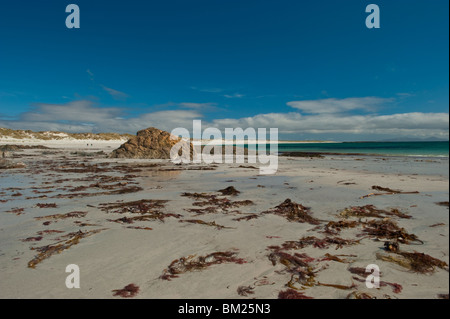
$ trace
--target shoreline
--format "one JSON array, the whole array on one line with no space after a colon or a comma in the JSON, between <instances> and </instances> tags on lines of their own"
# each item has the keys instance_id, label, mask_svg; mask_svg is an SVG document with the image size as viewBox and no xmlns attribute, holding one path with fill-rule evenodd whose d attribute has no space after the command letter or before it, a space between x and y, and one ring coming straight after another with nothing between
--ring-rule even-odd
<instances>
[{"instance_id":1,"label":"shoreline","mask_svg":"<svg viewBox=\"0 0 450 319\"><path fill-rule=\"evenodd\" d=\"M427 155L405 154L400 155L394 154L387 154L379 153L381 154L371 153L350 153L328 152L320 152L322 151L314 152L315 151L307 152L299 151L297 152L278 152L278 156L293 157L308 157L309 154L316 156L324 155L329 156L340 156L338 155L347 156L356 156L379 157L393 157L393 158L397 157L418 158L422 159L424 158L428 158L432 159L437 158L447 159L450 157L447 155Z\"/></svg>"}]
</instances>

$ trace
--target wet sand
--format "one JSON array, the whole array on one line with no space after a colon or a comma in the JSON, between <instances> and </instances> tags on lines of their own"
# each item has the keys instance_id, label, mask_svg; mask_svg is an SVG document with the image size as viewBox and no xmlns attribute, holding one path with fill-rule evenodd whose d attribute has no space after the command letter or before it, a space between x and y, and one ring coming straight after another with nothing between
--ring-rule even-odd
<instances>
[{"instance_id":1,"label":"wet sand","mask_svg":"<svg viewBox=\"0 0 450 319\"><path fill-rule=\"evenodd\" d=\"M243 168L238 164L196 165L176 165L164 160L128 160L107 158L107 154L120 144L110 142L91 146L81 143L74 145L46 145L52 149L29 149L11 152L10 160L26 164L25 168L0 170L0 298L123 298L113 292L132 283L139 288L134 298L279 298L281 292L296 292L312 298L338 298L370 296L380 298L436 298L449 292L448 266L439 264L422 273L401 264L384 260L379 256L402 257L399 253L384 251L384 242L393 240L370 234L370 221L380 222L393 221L407 234L416 236L418 240L400 239L400 252L416 252L424 253L445 263L449 263L448 159L327 155L323 158L295 157L279 157L279 168L275 175L259 175L259 169ZM380 267L382 286L378 289L367 289L364 274L355 274L355 269L365 268L370 263ZM68 264L77 264L80 269L80 288L68 289L65 284ZM341 212L352 207L355 212L368 206L381 212L381 217L344 217ZM333 228L331 222L353 221L354 227ZM414 194L394 194L372 189L378 186ZM223 195L218 191L232 186L239 191L238 195ZM304 221L297 217L301 215L313 217L315 221ZM397 211L412 218L401 218Z\"/></svg>"}]
</instances>

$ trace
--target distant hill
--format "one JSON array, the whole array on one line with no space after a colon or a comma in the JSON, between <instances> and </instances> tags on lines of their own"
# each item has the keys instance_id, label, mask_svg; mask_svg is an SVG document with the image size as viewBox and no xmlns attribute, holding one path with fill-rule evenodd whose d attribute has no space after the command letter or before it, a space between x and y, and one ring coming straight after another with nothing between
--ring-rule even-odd
<instances>
[{"instance_id":1,"label":"distant hill","mask_svg":"<svg viewBox=\"0 0 450 319\"><path fill-rule=\"evenodd\" d=\"M107 133L69 133L54 131L46 131L34 132L30 130L15 130L4 128L0 128L0 138L27 139L52 140L62 140L66 139L85 140L126 140L130 139L133 135L129 134Z\"/></svg>"}]
</instances>

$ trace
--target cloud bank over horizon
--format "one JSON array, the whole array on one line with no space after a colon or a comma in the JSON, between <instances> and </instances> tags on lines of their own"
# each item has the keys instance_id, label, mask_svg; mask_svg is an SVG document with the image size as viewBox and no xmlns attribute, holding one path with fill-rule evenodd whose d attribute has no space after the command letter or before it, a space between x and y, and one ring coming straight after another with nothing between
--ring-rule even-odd
<instances>
[{"instance_id":1,"label":"cloud bank over horizon","mask_svg":"<svg viewBox=\"0 0 450 319\"><path fill-rule=\"evenodd\" d=\"M311 139L346 140L380 140L390 138L424 139L433 138L449 140L449 113L417 112L390 114L378 114L377 111L394 102L395 98L362 97L339 99L332 98L315 100L293 101L285 103L294 110L287 112L256 114L250 117L232 118L219 118L220 113L213 119L206 119L202 111L211 108L216 108L216 103L196 103L188 102L167 104L176 109L152 111L134 116L130 115L126 108L101 106L90 100L77 100L62 104L39 103L34 105L27 111L20 113L15 119L0 116L0 127L15 129L27 129L35 131L62 131L70 133L90 132L94 133L105 132L127 133L134 134L138 131L152 126L169 132L178 127L182 127L192 131L192 120L202 120L202 128L216 127L224 131L225 128L278 128L280 139Z\"/></svg>"}]
</instances>

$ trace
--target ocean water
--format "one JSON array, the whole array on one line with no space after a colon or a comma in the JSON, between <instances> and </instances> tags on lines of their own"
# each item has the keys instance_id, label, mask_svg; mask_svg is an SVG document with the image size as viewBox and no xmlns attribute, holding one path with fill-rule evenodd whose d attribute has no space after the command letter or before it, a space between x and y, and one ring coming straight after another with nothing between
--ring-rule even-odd
<instances>
[{"instance_id":1,"label":"ocean water","mask_svg":"<svg viewBox=\"0 0 450 319\"><path fill-rule=\"evenodd\" d=\"M449 142L343 142L341 143L278 143L278 153L293 152L304 152L327 153L350 154L372 155L395 156L406 156L429 157L449 157Z\"/></svg>"}]
</instances>

